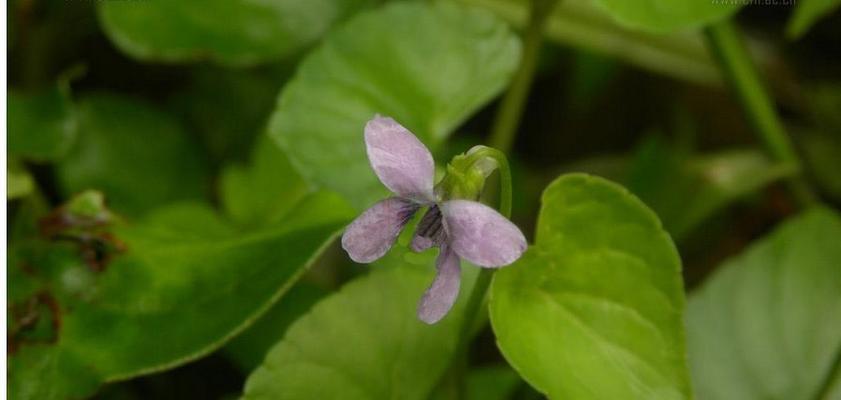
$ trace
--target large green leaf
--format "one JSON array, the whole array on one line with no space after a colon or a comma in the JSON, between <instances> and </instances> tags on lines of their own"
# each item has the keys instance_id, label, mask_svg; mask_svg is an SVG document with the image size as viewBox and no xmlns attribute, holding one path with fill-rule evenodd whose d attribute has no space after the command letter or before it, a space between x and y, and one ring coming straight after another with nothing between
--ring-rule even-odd
<instances>
[{"instance_id":1,"label":"large green leaf","mask_svg":"<svg viewBox=\"0 0 841 400\"><path fill-rule=\"evenodd\" d=\"M99 2L98 9L101 23L107 35L121 50L138 59L170 63L187 62L208 59L227 65L249 65L279 58L293 53L314 42L334 24L376 0L238 0L166 0L140 3L129 1Z\"/></svg>"},{"instance_id":2,"label":"large green leaf","mask_svg":"<svg viewBox=\"0 0 841 400\"><path fill-rule=\"evenodd\" d=\"M65 84L61 84L39 92L25 93L13 90L8 93L8 154L36 161L56 161L66 154L75 139L77 127L77 120Z\"/></svg>"},{"instance_id":3,"label":"large green leaf","mask_svg":"<svg viewBox=\"0 0 841 400\"><path fill-rule=\"evenodd\" d=\"M205 195L207 184L206 166L199 149L175 119L145 103L116 95L96 94L81 100L78 106L79 120L79 133L75 146L60 164L57 176L66 195L89 189L97 189L104 192L115 210L131 214L138 214L170 201L199 198Z\"/></svg>"},{"instance_id":4,"label":"large green leaf","mask_svg":"<svg viewBox=\"0 0 841 400\"><path fill-rule=\"evenodd\" d=\"M662 33L701 27L710 23L727 18L748 3L743 1L714 0L694 1L652 0L592 0L620 23L634 29L658 33Z\"/></svg>"},{"instance_id":5,"label":"large green leaf","mask_svg":"<svg viewBox=\"0 0 841 400\"><path fill-rule=\"evenodd\" d=\"M324 290L314 285L303 282L290 289L288 293L247 330L233 339L225 348L226 354L240 367L243 372L249 373L260 365L271 347L276 343L281 340L290 325L328 293Z\"/></svg>"},{"instance_id":6,"label":"large green leaf","mask_svg":"<svg viewBox=\"0 0 841 400\"><path fill-rule=\"evenodd\" d=\"M642 68L673 77L703 84L721 85L722 81L718 67L710 55L702 37L697 31L685 31L666 34L653 34L625 27L618 23L600 7L596 6L591 0L561 0L547 21L545 36L549 40L563 45L579 47L615 57ZM455 0L488 9L517 26L525 26L530 0Z\"/></svg>"},{"instance_id":7,"label":"large green leaf","mask_svg":"<svg viewBox=\"0 0 841 400\"><path fill-rule=\"evenodd\" d=\"M786 30L786 34L791 38L799 38L809 30L814 23L837 8L841 3L839 0L799 0L794 12L789 21Z\"/></svg>"},{"instance_id":8,"label":"large green leaf","mask_svg":"<svg viewBox=\"0 0 841 400\"><path fill-rule=\"evenodd\" d=\"M519 49L518 41L506 25L486 13L447 3L394 3L374 11L361 14L334 32L302 62L296 75L282 92L270 124L270 132L286 150L296 168L310 181L343 194L358 208L367 207L386 192L371 170L365 154L363 131L366 122L377 113L392 117L408 128L433 150L458 125L503 88L517 64Z\"/></svg>"},{"instance_id":9,"label":"large green leaf","mask_svg":"<svg viewBox=\"0 0 841 400\"><path fill-rule=\"evenodd\" d=\"M75 253L51 243L17 261L9 268L24 268L47 282L46 293L57 300L61 323L56 328L55 339L47 342L21 339L11 360L10 393L14 399L62 399L88 396L99 384L171 368L208 354L248 326L277 300L305 270L351 215L351 210L339 196L321 192L308 197L281 224L250 234L236 233L205 206L189 204L173 206L153 213L136 225L116 228L112 234L126 245L124 253L115 255L104 271L93 275ZM79 271L87 271L88 279L79 279Z\"/></svg>"},{"instance_id":10,"label":"large green leaf","mask_svg":"<svg viewBox=\"0 0 841 400\"><path fill-rule=\"evenodd\" d=\"M768 236L755 243L742 254L728 261L698 290L690 297L687 314L688 345L693 379L698 398L703 400L726 399L827 399L838 397L819 396L820 389L830 378L839 381L838 371L829 376L841 349L841 250L838 244L841 237L841 217L834 211L824 208L815 208L790 219Z\"/></svg>"},{"instance_id":11,"label":"large green leaf","mask_svg":"<svg viewBox=\"0 0 841 400\"><path fill-rule=\"evenodd\" d=\"M490 315L497 342L507 360L529 383L552 398L599 399L674 399L690 397L682 318L684 301L679 258L674 245L654 214L624 188L603 179L581 174L561 176L544 191L536 242L518 262L497 272L491 290Z\"/></svg>"},{"instance_id":12,"label":"large green leaf","mask_svg":"<svg viewBox=\"0 0 841 400\"><path fill-rule=\"evenodd\" d=\"M261 135L255 147L250 166L231 165L224 170L220 182L222 202L225 210L232 220L243 226L255 226L271 224L279 220L303 197L309 192L310 188L292 167L286 155L276 144L265 135Z\"/></svg>"},{"instance_id":13,"label":"large green leaf","mask_svg":"<svg viewBox=\"0 0 841 400\"><path fill-rule=\"evenodd\" d=\"M427 325L416 318L416 307L422 294L433 278L432 252L419 255L393 250L386 258L376 264L368 275L350 282L343 288L315 305L311 312L298 320L289 328L284 339L272 348L263 364L247 379L244 399L426 399L449 367L455 352L463 319L463 307L475 276L476 268L465 268L461 299L447 317L436 325Z\"/></svg>"}]
</instances>

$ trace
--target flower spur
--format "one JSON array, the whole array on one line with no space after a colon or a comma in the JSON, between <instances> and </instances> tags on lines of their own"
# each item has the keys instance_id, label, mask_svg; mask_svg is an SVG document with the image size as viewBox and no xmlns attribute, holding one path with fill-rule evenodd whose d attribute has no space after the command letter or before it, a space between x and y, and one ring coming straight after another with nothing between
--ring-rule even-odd
<instances>
[{"instance_id":1,"label":"flower spur","mask_svg":"<svg viewBox=\"0 0 841 400\"><path fill-rule=\"evenodd\" d=\"M412 250L418 252L437 245L440 249L436 262L437 276L421 298L418 309L418 318L429 324L436 323L448 313L457 299L460 285L460 258L484 268L496 268L508 265L517 260L527 248L525 237L518 228L495 210L472 199L477 197L483 181L493 168L481 168L479 185L467 183L473 190L451 190L447 187L434 187L434 162L431 153L412 133L391 118L376 116L366 124L364 135L368 158L373 170L380 180L394 195L375 204L354 220L347 228L342 237L342 246L353 261L360 263L370 263L380 258L390 249L405 226L422 206L429 208L418 224L410 246ZM462 196L473 197L466 200Z\"/></svg>"}]
</instances>

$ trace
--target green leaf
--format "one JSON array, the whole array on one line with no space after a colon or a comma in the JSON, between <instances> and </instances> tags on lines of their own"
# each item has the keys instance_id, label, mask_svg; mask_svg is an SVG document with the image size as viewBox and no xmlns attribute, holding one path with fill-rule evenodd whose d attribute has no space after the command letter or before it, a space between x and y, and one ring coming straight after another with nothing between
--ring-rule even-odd
<instances>
[{"instance_id":1,"label":"green leaf","mask_svg":"<svg viewBox=\"0 0 841 400\"><path fill-rule=\"evenodd\" d=\"M787 25L786 32L787 36L791 39L797 39L803 36L818 20L834 11L841 4L841 0L802 0L798 1L794 12Z\"/></svg>"},{"instance_id":2,"label":"green leaf","mask_svg":"<svg viewBox=\"0 0 841 400\"><path fill-rule=\"evenodd\" d=\"M41 400L61 400L71 398L85 398L94 393L99 385L98 377L88 367L71 353L52 346L40 345L31 345L23 348L8 358L9 371L8 376L9 385L7 393L10 399L20 400L24 399Z\"/></svg>"},{"instance_id":3,"label":"green leaf","mask_svg":"<svg viewBox=\"0 0 841 400\"><path fill-rule=\"evenodd\" d=\"M722 78L717 65L710 55L703 38L698 31L690 30L665 34L653 34L625 27L618 23L600 7L591 0L561 0L547 22L545 35L548 40L566 46L572 46L608 55L645 69L668 76L708 85L722 85ZM460 2L488 9L511 23L521 27L525 26L527 19L529 0L456 0Z\"/></svg>"},{"instance_id":4,"label":"green leaf","mask_svg":"<svg viewBox=\"0 0 841 400\"><path fill-rule=\"evenodd\" d=\"M365 154L363 131L366 122L377 113L393 117L414 133L433 150L462 122L501 90L512 74L518 60L519 46L517 39L505 25L488 14L447 3L404 3L400 2L360 15L332 33L301 64L297 74L282 92L269 129L270 133L286 150L293 164L309 181L340 193L358 208L366 207L386 193L371 169Z\"/></svg>"},{"instance_id":5,"label":"green leaf","mask_svg":"<svg viewBox=\"0 0 841 400\"><path fill-rule=\"evenodd\" d=\"M350 218L352 211L339 196L321 192L304 199L291 216L273 228L246 234L239 233L229 227L208 207L196 204L175 205L155 212L136 225L115 228L113 236L124 243L125 252L114 256L105 270L94 277L87 286L77 286L71 291L51 292L59 301L61 320L55 343L41 344L22 342L19 355L11 356L11 397L17 399L59 399L88 396L100 384L171 368L210 353L247 327L274 304L306 269ZM68 257L47 257L39 250L29 261L33 270L48 274L41 279L53 279L51 271L62 278L70 266L55 263ZM73 383L77 379L87 384L80 387ZM56 245L48 245L52 252L60 250ZM85 267L77 257L75 263Z\"/></svg>"},{"instance_id":6,"label":"green leaf","mask_svg":"<svg viewBox=\"0 0 841 400\"><path fill-rule=\"evenodd\" d=\"M753 244L742 254L724 263L704 285L690 296L687 321L689 352L693 379L698 397L705 400L724 399L830 399L817 394L830 376L834 361L841 350L841 266L841 247L837 246L841 233L841 216L827 208L814 208L790 219L769 235ZM840 381L836 373L834 380Z\"/></svg>"},{"instance_id":7,"label":"green leaf","mask_svg":"<svg viewBox=\"0 0 841 400\"><path fill-rule=\"evenodd\" d=\"M7 199L9 200L25 196L32 192L35 187L34 181L32 177L26 169L18 163L7 160Z\"/></svg>"},{"instance_id":8,"label":"green leaf","mask_svg":"<svg viewBox=\"0 0 841 400\"><path fill-rule=\"evenodd\" d=\"M535 244L516 263L497 272L491 290L490 315L497 342L504 356L524 379L551 398L600 399L673 399L690 397L682 318L684 304L680 260L674 245L654 214L622 187L603 179L581 174L569 174L558 178L544 191Z\"/></svg>"},{"instance_id":9,"label":"green leaf","mask_svg":"<svg viewBox=\"0 0 841 400\"><path fill-rule=\"evenodd\" d=\"M275 143L263 134L258 140L249 167L235 165L227 167L223 172L220 183L222 202L225 210L232 220L243 226L267 225L278 221L302 198L310 191L309 187L291 165L286 155Z\"/></svg>"},{"instance_id":10,"label":"green leaf","mask_svg":"<svg viewBox=\"0 0 841 400\"><path fill-rule=\"evenodd\" d=\"M210 158L214 163L219 164L233 160L246 160L251 152L257 137L264 132L268 116L274 108L278 92L284 83L292 74L293 62L269 65L263 68L246 70L204 66L193 68L189 83L170 97L168 104L187 124L191 132L195 132L200 139Z\"/></svg>"},{"instance_id":11,"label":"green leaf","mask_svg":"<svg viewBox=\"0 0 841 400\"><path fill-rule=\"evenodd\" d=\"M290 289L288 293L247 330L233 339L225 348L226 352L243 371L249 373L261 364L269 349L276 343L281 340L287 329L294 321L307 312L315 303L326 295L326 291L316 286L302 282Z\"/></svg>"},{"instance_id":12,"label":"green leaf","mask_svg":"<svg viewBox=\"0 0 841 400\"><path fill-rule=\"evenodd\" d=\"M8 92L8 154L26 159L41 162L60 160L70 148L76 136L77 126L77 120L72 103L67 92L67 88L60 84L39 92L25 93L14 90Z\"/></svg>"},{"instance_id":13,"label":"green leaf","mask_svg":"<svg viewBox=\"0 0 841 400\"><path fill-rule=\"evenodd\" d=\"M104 191L112 208L118 211L130 214L140 214L162 204L178 200L203 198L208 184L206 166L200 152L176 120L145 103L116 95L96 94L81 100L78 106L79 120L79 135L76 145L60 164L57 174L65 195L93 188Z\"/></svg>"},{"instance_id":14,"label":"green leaf","mask_svg":"<svg viewBox=\"0 0 841 400\"><path fill-rule=\"evenodd\" d=\"M799 137L805 163L810 173L822 190L829 196L836 200L841 201L841 174L838 173L840 165L838 160L841 160L841 135L832 136L834 135L817 132L803 132Z\"/></svg>"},{"instance_id":15,"label":"green leaf","mask_svg":"<svg viewBox=\"0 0 841 400\"><path fill-rule=\"evenodd\" d=\"M249 377L245 387L244 399L426 399L449 367L454 355L463 318L463 308L471 288L469 283L475 280L477 268L465 268L460 300L448 316L436 325L427 325L417 319L416 310L419 299L433 278L432 253L412 254L393 249L385 258L377 263L369 274L353 281L320 302L306 315L299 319L289 328L284 339L274 346L261 366Z\"/></svg>"},{"instance_id":16,"label":"green leaf","mask_svg":"<svg viewBox=\"0 0 841 400\"><path fill-rule=\"evenodd\" d=\"M592 0L620 23L630 28L656 33L663 33L703 27L708 24L728 18L742 7L748 3L741 1L721 1L711 0L676 2L672 0Z\"/></svg>"},{"instance_id":17,"label":"green leaf","mask_svg":"<svg viewBox=\"0 0 841 400\"><path fill-rule=\"evenodd\" d=\"M468 400L502 400L511 399L521 380L515 371L506 365L495 365L472 369L468 374L466 384Z\"/></svg>"},{"instance_id":18,"label":"green leaf","mask_svg":"<svg viewBox=\"0 0 841 400\"><path fill-rule=\"evenodd\" d=\"M729 150L711 154L693 156L686 151L666 144L655 138L644 142L637 153L628 173L627 187L657 213L667 230L678 240L683 238L706 219L729 204L795 172L795 168L789 165L774 162L757 150L749 149Z\"/></svg>"},{"instance_id":19,"label":"green leaf","mask_svg":"<svg viewBox=\"0 0 841 400\"><path fill-rule=\"evenodd\" d=\"M362 8L370 6L376 0L275 0L271 1L253 0L230 1L226 0L173 0L169 1L152 1L140 4L136 2L98 2L99 18L105 32L116 46L131 56L141 60L171 63L189 62L208 59L221 64L241 66L257 64L290 55L313 43L333 25Z\"/></svg>"}]
</instances>

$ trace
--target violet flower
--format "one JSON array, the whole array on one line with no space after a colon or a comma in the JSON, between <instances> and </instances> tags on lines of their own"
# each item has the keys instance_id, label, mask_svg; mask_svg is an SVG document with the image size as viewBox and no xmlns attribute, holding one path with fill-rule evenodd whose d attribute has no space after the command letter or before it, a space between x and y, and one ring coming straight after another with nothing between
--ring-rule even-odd
<instances>
[{"instance_id":1,"label":"violet flower","mask_svg":"<svg viewBox=\"0 0 841 400\"><path fill-rule=\"evenodd\" d=\"M393 245L403 228L421 207L430 207L418 225L411 244L412 251L422 251L434 246L440 247L440 251L436 261L437 275L419 303L418 318L429 324L436 323L447 314L457 299L460 285L460 259L464 258L472 263L485 268L496 268L508 265L518 259L527 248L525 237L518 228L495 210L477 201L461 199L450 199L451 193L434 189L434 163L431 153L412 133L391 118L376 116L365 125L365 143L370 164L382 183L396 195L373 205L348 226L342 238L342 246L353 260L359 263L370 263L382 257Z\"/></svg>"}]
</instances>

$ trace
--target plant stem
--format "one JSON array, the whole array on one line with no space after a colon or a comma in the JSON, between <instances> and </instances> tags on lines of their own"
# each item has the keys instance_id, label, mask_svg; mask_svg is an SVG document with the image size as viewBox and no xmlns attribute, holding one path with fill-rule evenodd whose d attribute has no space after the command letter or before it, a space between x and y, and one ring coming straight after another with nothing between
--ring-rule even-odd
<instances>
[{"instance_id":1,"label":"plant stem","mask_svg":"<svg viewBox=\"0 0 841 400\"><path fill-rule=\"evenodd\" d=\"M705 30L706 41L719 63L728 85L741 103L747 118L770 156L777 161L792 165L799 174L802 164L776 112L772 101L762 84L759 74L746 49L737 28L728 20L709 25ZM816 197L800 175L789 177L788 185L792 193L801 205L807 205L813 203Z\"/></svg>"},{"instance_id":2,"label":"plant stem","mask_svg":"<svg viewBox=\"0 0 841 400\"><path fill-rule=\"evenodd\" d=\"M512 190L510 169L505 153L511 149L524 107L526 98L531 87L542 41L543 31L547 20L558 0L531 0L529 24L524 34L524 48L518 69L507 92L503 98L494 123L489 141L491 147L482 150L486 156L493 158L497 163L500 179L500 196L498 206L499 212L509 219L511 212ZM461 386L456 393L459 398L464 398L463 385L470 341L473 335L477 320L493 276L494 269L481 268L474 284L466 305L456 351L455 363L452 368L458 376L457 382Z\"/></svg>"},{"instance_id":3,"label":"plant stem","mask_svg":"<svg viewBox=\"0 0 841 400\"><path fill-rule=\"evenodd\" d=\"M495 120L489 142L490 146L506 152L511 148L517 128L520 122L526 99L532 84L542 43L544 27L558 0L532 0L530 10L529 21L523 36L524 47L520 63L512 82L502 101Z\"/></svg>"},{"instance_id":4,"label":"plant stem","mask_svg":"<svg viewBox=\"0 0 841 400\"><path fill-rule=\"evenodd\" d=\"M494 159L497 163L500 179L500 193L499 210L505 217L510 218L511 211L512 189L510 168L505 153L511 148L516 131L533 78L542 40L542 34L545 23L558 0L531 0L530 19L524 35L525 48L522 54L520 65L510 87L503 100L495 120L490 140L491 147L482 149L483 154ZM492 278L493 270L483 268L477 277L465 310L465 318L461 332L459 349L465 348L471 336L476 317L482 305Z\"/></svg>"},{"instance_id":5,"label":"plant stem","mask_svg":"<svg viewBox=\"0 0 841 400\"><path fill-rule=\"evenodd\" d=\"M480 272L475 281L466 305L465 306L465 317L460 331L459 342L457 348L461 354L458 359L464 359L467 355L467 347L473 332L477 319L478 314L483 304L487 291L492 280L494 269L484 268L480 268ZM510 219L511 210L512 190L511 175L509 166L506 156L500 151L492 148L486 147L481 150L482 156L493 158L497 163L497 168L500 178L500 200L498 206L500 213Z\"/></svg>"},{"instance_id":6,"label":"plant stem","mask_svg":"<svg viewBox=\"0 0 841 400\"><path fill-rule=\"evenodd\" d=\"M493 159L496 163L496 169L499 174L499 181L500 187L499 196L498 211L510 219L512 195L512 181L509 164L505 155L502 151L489 147L479 145L470 150L470 156L474 158L473 163L478 162L486 158Z\"/></svg>"}]
</instances>

